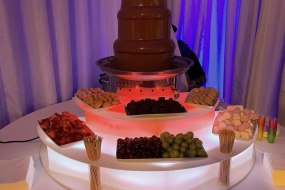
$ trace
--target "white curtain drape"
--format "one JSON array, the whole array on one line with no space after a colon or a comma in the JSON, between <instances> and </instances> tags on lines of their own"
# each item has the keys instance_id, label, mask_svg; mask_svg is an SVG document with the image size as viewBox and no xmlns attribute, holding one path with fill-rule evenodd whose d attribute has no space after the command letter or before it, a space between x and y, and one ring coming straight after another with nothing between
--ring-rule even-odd
<instances>
[{"instance_id":1,"label":"white curtain drape","mask_svg":"<svg viewBox=\"0 0 285 190\"><path fill-rule=\"evenodd\" d=\"M285 125L285 67L283 67L283 72L281 85L280 90L279 101L278 118L279 123L283 125L284 127ZM285 64L284 62L283 64Z\"/></svg>"},{"instance_id":2,"label":"white curtain drape","mask_svg":"<svg viewBox=\"0 0 285 190\"><path fill-rule=\"evenodd\" d=\"M0 0L0 128L20 117L33 111L52 104L70 99L78 88L101 86L98 82L101 71L95 65L95 61L101 58L113 55L113 43L117 36L117 19L116 15L120 7L121 1L117 0L85 0L81 1L71 0ZM284 58L284 26L283 22L285 7L283 0L232 0L167 0L168 5L172 12L172 21L178 28L177 38L184 40L197 54L207 75L207 85L219 89L224 99L230 103L243 104L268 115L276 115L278 108L278 99L280 95L279 115L285 115L284 96L284 85L279 94Z\"/></svg>"},{"instance_id":3,"label":"white curtain drape","mask_svg":"<svg viewBox=\"0 0 285 190\"><path fill-rule=\"evenodd\" d=\"M274 117L278 116L278 106L283 67L284 67L285 51L285 27L284 23L285 13L285 1L280 1L263 1L261 5L259 21L254 46L252 61L252 65L250 71L250 76L248 82L245 104L246 106L254 108L262 114ZM280 112L279 117L285 117L285 113Z\"/></svg>"},{"instance_id":4,"label":"white curtain drape","mask_svg":"<svg viewBox=\"0 0 285 190\"><path fill-rule=\"evenodd\" d=\"M248 14L241 14L240 18L234 64L233 89L232 91L231 102L245 105L247 107L255 109L259 113L271 117L279 117L280 123L285 124L285 115L284 86L282 92L281 83L282 75L284 67L285 53L285 26L282 21L285 17L285 1L280 0L274 1L264 0L266 1L241 1L241 11ZM247 10L249 11L243 11L243 9Z\"/></svg>"},{"instance_id":5,"label":"white curtain drape","mask_svg":"<svg viewBox=\"0 0 285 190\"><path fill-rule=\"evenodd\" d=\"M34 110L62 101L70 99L75 91L79 88L98 86L99 74L102 73L95 65L95 61L105 56L113 55L112 45L117 35L117 19L116 15L120 7L120 1L97 1L75 1L63 0L59 1L55 0L0 0L0 7L0 93L1 97L0 104L0 127Z\"/></svg>"}]
</instances>

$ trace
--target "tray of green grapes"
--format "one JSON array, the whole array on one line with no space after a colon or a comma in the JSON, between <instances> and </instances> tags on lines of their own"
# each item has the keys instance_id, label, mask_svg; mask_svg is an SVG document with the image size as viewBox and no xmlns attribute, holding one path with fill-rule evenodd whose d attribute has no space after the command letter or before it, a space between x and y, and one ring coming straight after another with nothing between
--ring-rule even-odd
<instances>
[{"instance_id":1,"label":"tray of green grapes","mask_svg":"<svg viewBox=\"0 0 285 190\"><path fill-rule=\"evenodd\" d=\"M186 133L179 133L175 135L165 131L160 134L160 136L156 136L154 135L150 137L139 137L129 138L129 137L117 139L116 158L121 160L138 159L181 159L188 158L195 159L200 159L208 157L207 153L203 145L203 142L198 137L194 137L194 132L190 131Z\"/></svg>"}]
</instances>

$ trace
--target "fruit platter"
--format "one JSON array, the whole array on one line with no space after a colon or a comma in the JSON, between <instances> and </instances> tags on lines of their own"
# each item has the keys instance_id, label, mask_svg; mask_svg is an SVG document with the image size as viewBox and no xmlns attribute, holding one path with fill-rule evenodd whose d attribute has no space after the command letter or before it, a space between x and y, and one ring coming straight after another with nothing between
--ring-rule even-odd
<instances>
[{"instance_id":1,"label":"fruit platter","mask_svg":"<svg viewBox=\"0 0 285 190\"><path fill-rule=\"evenodd\" d=\"M184 158L207 157L207 153L203 146L203 142L197 137L194 138L194 132L190 131L184 134L180 133L176 135L171 134L166 131L162 133L161 132L160 137L155 136L149 137L130 138L126 137L125 139L119 138L117 141L117 146L116 157L119 159L147 159L162 158L166 159L173 158Z\"/></svg>"},{"instance_id":2,"label":"fruit platter","mask_svg":"<svg viewBox=\"0 0 285 190\"><path fill-rule=\"evenodd\" d=\"M66 112L62 112L62 114L56 113L47 118L42 119L38 121L38 132L40 136L44 136L43 135L44 132L56 145L61 146L62 146L77 142L82 140L84 137L94 135L93 131L81 120L77 117L77 116L65 111Z\"/></svg>"},{"instance_id":3,"label":"fruit platter","mask_svg":"<svg viewBox=\"0 0 285 190\"><path fill-rule=\"evenodd\" d=\"M125 110L127 115L141 115L160 114L179 113L183 113L187 112L187 111L183 105L181 105L178 101L171 99L173 98L166 99L163 97L159 97L157 100L148 98L137 101L133 101L133 100L126 105Z\"/></svg>"}]
</instances>

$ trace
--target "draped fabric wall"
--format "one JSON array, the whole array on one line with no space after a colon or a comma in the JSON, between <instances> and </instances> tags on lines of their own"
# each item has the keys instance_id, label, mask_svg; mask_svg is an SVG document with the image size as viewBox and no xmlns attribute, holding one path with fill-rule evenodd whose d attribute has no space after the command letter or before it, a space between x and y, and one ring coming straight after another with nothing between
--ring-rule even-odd
<instances>
[{"instance_id":1,"label":"draped fabric wall","mask_svg":"<svg viewBox=\"0 0 285 190\"><path fill-rule=\"evenodd\" d=\"M229 0L219 1L215 0L201 1L196 1L180 0L180 9L175 13L174 22L179 23L177 38L183 39L196 52L207 75L207 82L206 86L211 86L216 88L221 92L221 96L227 103L236 104L241 104L247 107L255 110L260 114L272 117L278 117L282 124L285 125L285 106L284 81L281 87L282 72L284 67L285 51L285 26L282 21L285 17L285 1L281 0L272 1L268 0Z\"/></svg>"},{"instance_id":2,"label":"draped fabric wall","mask_svg":"<svg viewBox=\"0 0 285 190\"><path fill-rule=\"evenodd\" d=\"M46 106L70 99L75 91L79 88L98 86L99 74L101 72L95 65L96 60L105 56L109 56L113 54L112 48L113 42L117 35L117 20L116 15L120 5L120 1L115 0L101 1L74 1L64 0L60 1L54 0L0 0L0 41L0 82L1 86L0 91L1 98L0 103L1 116L0 127L30 112Z\"/></svg>"},{"instance_id":3,"label":"draped fabric wall","mask_svg":"<svg viewBox=\"0 0 285 190\"><path fill-rule=\"evenodd\" d=\"M278 116L278 104L279 100L280 88L285 59L285 27L284 23L285 13L285 1L263 1L260 10L260 16L254 46L252 58L252 65L250 72L246 94L246 97L244 102L248 107L252 107L266 115L273 116ZM285 118L285 112L280 112L279 118ZM279 106L285 107L285 106L280 104Z\"/></svg>"},{"instance_id":4,"label":"draped fabric wall","mask_svg":"<svg viewBox=\"0 0 285 190\"><path fill-rule=\"evenodd\" d=\"M99 86L98 80L101 72L95 65L95 61L103 57L114 55L112 45L117 36L117 20L116 15L122 1L114 0L86 0L82 1L70 0L0 0L0 128L20 117L33 111L52 104L70 99L78 88L93 87ZM284 57L284 25L281 18L285 18L285 5L283 0L272 1L268 0L168 0L168 5L172 12L172 21L178 28L177 37L185 41L197 54L203 67L207 74L207 85L217 88L221 93L221 97L230 103L242 104L256 109L261 113L269 115L277 115L278 101ZM282 109L280 113L284 114L284 101L280 101ZM280 98L285 96L280 94Z\"/></svg>"}]
</instances>

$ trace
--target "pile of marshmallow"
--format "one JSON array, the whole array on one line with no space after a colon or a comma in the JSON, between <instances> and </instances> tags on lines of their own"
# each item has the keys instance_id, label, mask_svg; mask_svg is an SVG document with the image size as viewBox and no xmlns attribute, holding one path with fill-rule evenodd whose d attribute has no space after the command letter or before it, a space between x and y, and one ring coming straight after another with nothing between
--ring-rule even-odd
<instances>
[{"instance_id":1,"label":"pile of marshmallow","mask_svg":"<svg viewBox=\"0 0 285 190\"><path fill-rule=\"evenodd\" d=\"M220 130L225 129L231 130L235 132L236 137L238 137L246 139L251 139L256 126L257 119L258 119L257 115L254 110L248 109L244 109L242 105L229 105L231 106L227 106L227 108L223 110L220 110L214 121L212 132L215 134L218 134Z\"/></svg>"}]
</instances>

